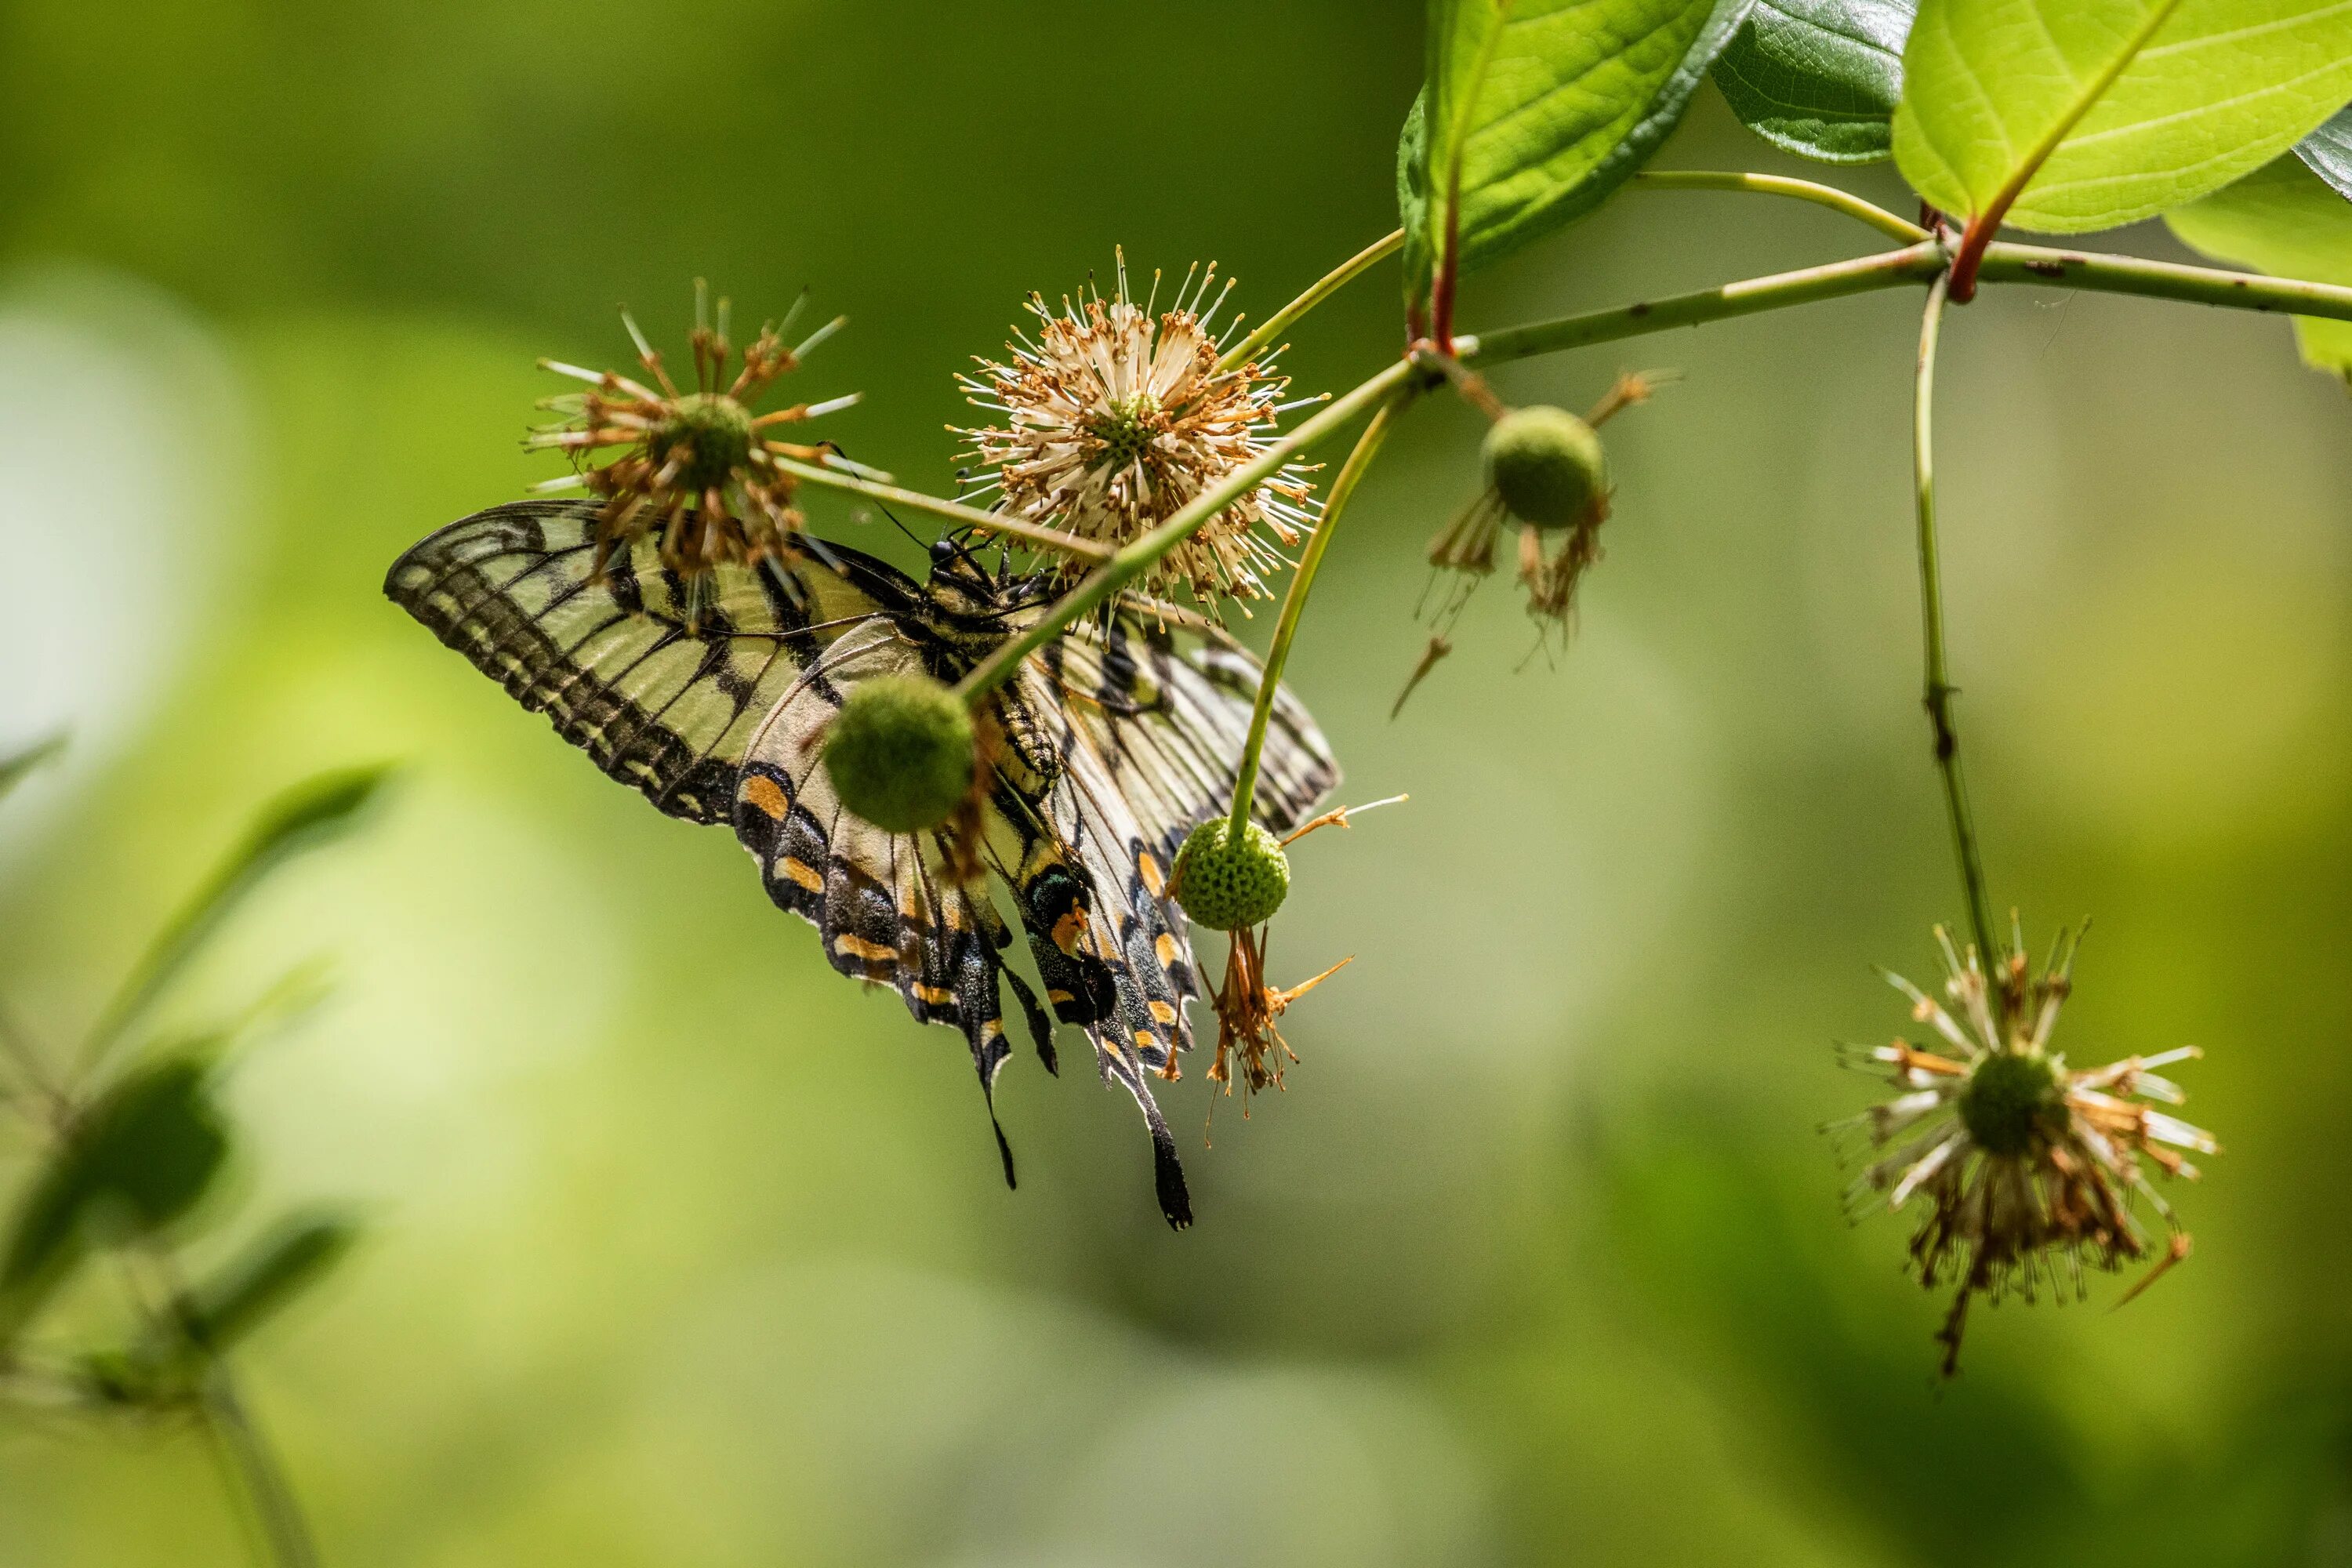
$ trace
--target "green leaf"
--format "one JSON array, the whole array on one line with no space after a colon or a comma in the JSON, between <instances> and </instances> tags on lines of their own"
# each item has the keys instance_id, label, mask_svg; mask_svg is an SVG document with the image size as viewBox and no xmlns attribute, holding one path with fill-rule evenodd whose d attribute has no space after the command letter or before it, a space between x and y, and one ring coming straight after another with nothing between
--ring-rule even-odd
<instances>
[{"instance_id":1,"label":"green leaf","mask_svg":"<svg viewBox=\"0 0 2352 1568\"><path fill-rule=\"evenodd\" d=\"M1808 158L1837 164L1882 161L1892 154L1892 119L1903 88L1902 53L1919 0L1759 0L1713 67L1714 78L1734 111L1748 128L1776 146Z\"/></svg>"},{"instance_id":2,"label":"green leaf","mask_svg":"<svg viewBox=\"0 0 2352 1568\"><path fill-rule=\"evenodd\" d=\"M2347 199L2352 199L2352 107L2346 107L2295 145L2295 153L2315 174Z\"/></svg>"},{"instance_id":3,"label":"green leaf","mask_svg":"<svg viewBox=\"0 0 2352 1568\"><path fill-rule=\"evenodd\" d=\"M1677 122L1710 62L1737 28L1752 0L1432 0L1424 151L1412 175L1412 120L1401 153L1401 206L1422 244L1408 248L1408 290L1428 282L1428 271L1445 253L1450 207L1458 228L1458 270L1466 274L1591 211L1635 172Z\"/></svg>"},{"instance_id":4,"label":"green leaf","mask_svg":"<svg viewBox=\"0 0 2352 1568\"><path fill-rule=\"evenodd\" d=\"M391 774L387 764L322 773L286 791L264 809L245 837L152 942L93 1033L100 1046L114 1039L167 987L172 980L244 899L276 868L301 854L334 842L355 826Z\"/></svg>"},{"instance_id":5,"label":"green leaf","mask_svg":"<svg viewBox=\"0 0 2352 1568\"><path fill-rule=\"evenodd\" d=\"M221 1355L325 1277L351 1251L361 1232L349 1215L329 1213L294 1218L281 1224L214 1277L192 1291L182 1306L183 1325L192 1342L208 1352Z\"/></svg>"},{"instance_id":6,"label":"green leaf","mask_svg":"<svg viewBox=\"0 0 2352 1568\"><path fill-rule=\"evenodd\" d=\"M1406 302L1409 311L1426 303L1433 273L1434 253L1430 236L1430 206L1427 157L1427 86L1416 94L1400 134L1397 163L1398 195L1401 226L1405 237L1402 256Z\"/></svg>"},{"instance_id":7,"label":"green leaf","mask_svg":"<svg viewBox=\"0 0 2352 1568\"><path fill-rule=\"evenodd\" d=\"M209 1064L199 1052L162 1058L127 1075L84 1110L26 1194L0 1264L0 1346L5 1344L83 1258L100 1228L110 1226L133 1234L156 1233L186 1215L211 1187L229 1154L230 1137L212 1092Z\"/></svg>"},{"instance_id":8,"label":"green leaf","mask_svg":"<svg viewBox=\"0 0 2352 1568\"><path fill-rule=\"evenodd\" d=\"M12 752L0 754L0 797L4 797L30 773L62 751L66 743L66 736L61 732Z\"/></svg>"},{"instance_id":9,"label":"green leaf","mask_svg":"<svg viewBox=\"0 0 2352 1568\"><path fill-rule=\"evenodd\" d=\"M1895 121L1895 155L1905 176L1931 205L1989 227L2002 219L2021 228L2056 233L2084 232L2137 221L2212 193L2285 152L2352 97L2352 6L2342 0L1923 0L1905 56L1906 91Z\"/></svg>"},{"instance_id":10,"label":"green leaf","mask_svg":"<svg viewBox=\"0 0 2352 1568\"><path fill-rule=\"evenodd\" d=\"M2275 275L2352 287L2352 206L2296 156L2284 156L2221 192L2166 216L2168 224L2187 244L2210 256ZM2305 363L2352 381L2352 321L2297 317L2295 326Z\"/></svg>"}]
</instances>

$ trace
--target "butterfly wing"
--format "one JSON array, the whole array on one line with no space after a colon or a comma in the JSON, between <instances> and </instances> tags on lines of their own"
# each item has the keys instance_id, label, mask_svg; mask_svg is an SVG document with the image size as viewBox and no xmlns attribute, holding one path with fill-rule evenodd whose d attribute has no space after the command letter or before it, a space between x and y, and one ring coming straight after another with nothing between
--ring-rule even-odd
<instances>
[{"instance_id":1,"label":"butterfly wing","mask_svg":"<svg viewBox=\"0 0 2352 1568\"><path fill-rule=\"evenodd\" d=\"M1228 810L1262 669L1247 651L1213 636L1192 639L1126 614L1051 643L1024 668L1017 689L1021 707L1045 724L1057 764L1049 787L1033 800L999 798L1022 849L1018 859L1000 866L1015 894L1055 1016L1087 1031L1104 1078L1123 1084L1138 1101L1154 1142L1160 1201L1172 1226L1190 1223L1189 1203L1171 1134L1145 1080L1150 1074L1171 1078L1177 1055L1192 1045L1185 1003L1200 990L1186 917L1166 894L1167 870L1192 826ZM1339 768L1314 721L1286 691L1278 688L1255 793L1256 816L1277 832L1294 826L1339 780Z\"/></svg>"},{"instance_id":2,"label":"butterfly wing","mask_svg":"<svg viewBox=\"0 0 2352 1568\"><path fill-rule=\"evenodd\" d=\"M949 850L940 833L891 834L844 809L821 763L822 739L847 691L862 681L890 674L935 673L936 652L917 629L876 616L842 637L795 680L756 730L736 783L734 822L739 837L759 864L772 901L817 925L828 960L843 974L897 990L916 1019L955 1026L964 1033L990 1111L1007 1182L1014 1182L1013 1160L993 1110L993 1087L1010 1051L1002 1019L999 976L1012 982L1049 1070L1055 1067L1050 1024L1022 976L1002 964L1012 933L982 889L961 886L943 871Z\"/></svg>"},{"instance_id":3,"label":"butterfly wing","mask_svg":"<svg viewBox=\"0 0 2352 1568\"><path fill-rule=\"evenodd\" d=\"M758 725L786 688L835 638L864 616L904 610L919 600L918 586L884 563L838 546L789 563L717 567L698 595L662 563L651 539L613 552L601 577L596 574L596 501L536 500L495 507L445 528L408 551L389 572L386 594L590 756L610 775L638 789L667 814L703 824L730 819L738 767Z\"/></svg>"},{"instance_id":4,"label":"butterfly wing","mask_svg":"<svg viewBox=\"0 0 2352 1568\"><path fill-rule=\"evenodd\" d=\"M985 893L942 874L947 850L937 834L891 835L844 811L818 764L822 734L849 688L877 675L920 668L951 679L961 660L936 634L924 590L885 563L837 545L790 563L718 568L698 595L662 564L650 541L616 551L597 574L594 501L526 501L488 510L436 532L394 563L386 593L617 778L671 815L704 824L729 820L757 861L772 901L817 925L828 961L843 973L897 990L917 1019L959 1027L988 1098L1008 1055L998 985L1010 981L1049 1069L1055 1065L1045 1009L1003 955L1013 936ZM987 857L1012 888L1055 1015L1087 1032L1103 1074L1129 1089L1153 1135L1162 1211L1180 1228L1192 1218L1173 1140L1146 1083L1191 1045L1183 1003L1199 993L1185 918L1165 895L1166 870L1192 826L1227 807L1259 679L1257 661L1220 635L1187 638L1127 614L1058 639L1030 659L1002 701L1005 722L1024 738L998 772ZM1295 825L1338 780L1338 767L1305 710L1278 692L1257 787L1258 817L1278 831ZM1008 1183L1013 1165L1000 1126L995 1132Z\"/></svg>"},{"instance_id":5,"label":"butterfly wing","mask_svg":"<svg viewBox=\"0 0 2352 1568\"><path fill-rule=\"evenodd\" d=\"M388 575L387 594L616 778L639 789L666 813L700 823L730 822L759 862L772 899L818 926L827 957L842 973L897 988L919 1020L953 1024L964 1031L987 1091L1008 1054L998 1001L999 952L1011 932L988 901L940 878L938 839L891 835L841 812L815 763L815 743L848 687L877 673L922 666L923 590L887 563L835 543L793 563L716 567L698 595L664 564L648 539L614 552L597 575L595 501L526 501L491 509L445 529L405 553ZM1051 1067L1050 1024L1019 974L1010 975ZM997 1137L1010 1181L1012 1162L1000 1128Z\"/></svg>"}]
</instances>

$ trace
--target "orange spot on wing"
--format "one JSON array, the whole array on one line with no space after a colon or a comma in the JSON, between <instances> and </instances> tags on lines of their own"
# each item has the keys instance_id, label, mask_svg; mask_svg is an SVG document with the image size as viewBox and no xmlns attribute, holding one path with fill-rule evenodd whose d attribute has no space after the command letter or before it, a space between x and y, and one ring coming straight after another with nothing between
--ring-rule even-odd
<instances>
[{"instance_id":1,"label":"orange spot on wing","mask_svg":"<svg viewBox=\"0 0 2352 1568\"><path fill-rule=\"evenodd\" d=\"M772 819L782 820L789 812L789 800L781 785L772 777L763 773L753 773L745 780L739 792L740 799Z\"/></svg>"}]
</instances>

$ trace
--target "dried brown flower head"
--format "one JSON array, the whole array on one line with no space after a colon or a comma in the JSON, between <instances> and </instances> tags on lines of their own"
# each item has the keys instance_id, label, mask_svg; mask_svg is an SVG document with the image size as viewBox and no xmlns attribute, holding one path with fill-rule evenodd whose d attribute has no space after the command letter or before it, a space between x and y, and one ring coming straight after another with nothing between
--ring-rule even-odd
<instances>
[{"instance_id":1,"label":"dried brown flower head","mask_svg":"<svg viewBox=\"0 0 2352 1568\"><path fill-rule=\"evenodd\" d=\"M958 377L972 404L1003 416L1003 424L954 430L971 443L967 457L980 470L961 499L1116 547L1148 532L1269 446L1280 414L1299 405L1280 401L1288 379L1272 373L1272 355L1220 370L1219 353L1241 318L1214 336L1211 325L1233 286L1229 279L1212 300L1215 267L1188 272L1170 310L1153 315L1159 282L1140 307L1129 299L1122 255L1114 295L1066 299L1058 314L1035 294L1027 307L1037 319L1034 337L1018 331L1004 363L980 360L981 373ZM1269 596L1265 578L1289 563L1277 548L1294 546L1316 525L1308 468L1291 463L1244 494L1156 563L1135 586L1163 597L1181 585L1205 605ZM1055 557L1049 569L1075 574L1085 563Z\"/></svg>"},{"instance_id":2,"label":"dried brown flower head","mask_svg":"<svg viewBox=\"0 0 2352 1568\"><path fill-rule=\"evenodd\" d=\"M1286 1063L1299 1059L1279 1031L1278 1020L1296 1001L1353 961L1351 955L1296 986L1275 988L1265 979L1265 951L1270 924L1238 927L1230 932L1224 977L1211 1000L1220 1026L1215 1056L1206 1076L1229 1095L1237 1079L1250 1097L1266 1089L1282 1089ZM1286 847L1323 826L1350 826L1353 816L1382 806L1403 803L1409 796L1396 795L1360 805L1334 808L1300 826L1280 842ZM1181 898L1181 883L1171 891ZM1175 1076L1172 1058L1167 1076ZM1243 1114L1248 1116L1248 1100L1245 1097Z\"/></svg>"},{"instance_id":3,"label":"dried brown flower head","mask_svg":"<svg viewBox=\"0 0 2352 1568\"><path fill-rule=\"evenodd\" d=\"M599 373L549 360L541 366L590 384L589 391L550 398L540 405L565 417L528 438L530 447L562 450L574 461L576 473L540 487L543 490L581 484L601 498L599 573L614 547L633 537L658 533L663 561L690 582L699 583L716 563L750 563L794 549L803 519L792 504L796 482L775 460L836 461L827 448L776 440L768 432L851 405L857 395L755 414L752 407L763 392L845 322L838 317L789 349L781 335L791 321L765 325L741 353L741 366L730 380L730 302L719 300L715 328L709 318L707 289L697 280L695 327L690 336L695 389L682 393L632 317L622 314L651 385L614 372ZM592 460L608 449L620 454L607 462Z\"/></svg>"},{"instance_id":4,"label":"dried brown flower head","mask_svg":"<svg viewBox=\"0 0 2352 1568\"><path fill-rule=\"evenodd\" d=\"M2080 939L2062 931L2042 973L2034 975L2017 936L1989 982L1972 947L1963 957L1941 927L1936 930L1948 972L1940 1003L1897 975L1887 978L1914 1002L1913 1017L1940 1037L1932 1051L1899 1038L1860 1058L1886 1068L1899 1094L1837 1127L1863 1132L1879 1155L1853 1182L1848 1200L1858 1211L1882 1192L1891 1211L1917 1200L1926 1210L1909 1245L1912 1266L1927 1288L1955 1279L1958 1289L1939 1333L1945 1376L1955 1373L1968 1310L1973 1298L2036 1297L2041 1285L2084 1292L2084 1263L2113 1272L2153 1250L2132 1208L2142 1198L2171 1232L2161 1258L2125 1300L2189 1253L2189 1238L2145 1173L2141 1161L2190 1180L2200 1173L2177 1150L2218 1153L2213 1138L2148 1103L2179 1104L2183 1091L2153 1070L2202 1054L2192 1047L2077 1070L2049 1048Z\"/></svg>"},{"instance_id":5,"label":"dried brown flower head","mask_svg":"<svg viewBox=\"0 0 2352 1568\"><path fill-rule=\"evenodd\" d=\"M1285 1060L1294 1063L1299 1058L1279 1032L1276 1023L1290 1005L1353 960L1344 959L1297 986L1277 989L1265 983L1265 955L1267 927L1244 928L1230 932L1224 977L1212 999L1219 1027L1216 1053L1206 1076L1231 1094L1237 1064L1240 1079L1250 1097L1267 1088L1282 1089ZM1245 1098L1243 1115L1249 1115Z\"/></svg>"}]
</instances>

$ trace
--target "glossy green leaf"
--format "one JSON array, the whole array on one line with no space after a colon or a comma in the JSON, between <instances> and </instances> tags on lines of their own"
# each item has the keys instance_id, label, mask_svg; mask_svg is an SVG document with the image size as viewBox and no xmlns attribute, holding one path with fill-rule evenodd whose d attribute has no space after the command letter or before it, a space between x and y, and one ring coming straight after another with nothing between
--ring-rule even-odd
<instances>
[{"instance_id":1,"label":"glossy green leaf","mask_svg":"<svg viewBox=\"0 0 2352 1568\"><path fill-rule=\"evenodd\" d=\"M1961 217L1994 213L2019 228L2061 233L2097 230L2145 218L2212 193L2288 150L2352 97L2352 6L2342 0L1923 0L1905 53L1906 92L1895 120L1895 153L1903 174L1927 202Z\"/></svg>"},{"instance_id":2,"label":"glossy green leaf","mask_svg":"<svg viewBox=\"0 0 2352 1568\"><path fill-rule=\"evenodd\" d=\"M2167 222L2183 240L2207 255L2274 275L2352 286L2352 206L2296 156L2284 156L2221 192L2167 216ZM2352 322L2298 317L2295 325L2304 357L2309 364L2352 381Z\"/></svg>"},{"instance_id":3,"label":"glossy green leaf","mask_svg":"<svg viewBox=\"0 0 2352 1568\"><path fill-rule=\"evenodd\" d=\"M1451 209L1462 273L1483 266L1591 210L1635 172L1675 125L1711 61L1736 30L1751 0L1432 0L1424 152L1414 157L1411 119L1401 152L1401 201L1409 232L1421 236L1407 254L1409 296L1421 299L1445 245Z\"/></svg>"},{"instance_id":4,"label":"glossy green leaf","mask_svg":"<svg viewBox=\"0 0 2352 1568\"><path fill-rule=\"evenodd\" d=\"M128 1075L84 1110L25 1195L0 1263L0 1344L4 1344L69 1272L103 1226L139 1235L159 1231L187 1215L210 1188L229 1154L230 1136L212 1093L209 1063L194 1053L161 1059Z\"/></svg>"},{"instance_id":5,"label":"glossy green leaf","mask_svg":"<svg viewBox=\"0 0 2352 1568\"><path fill-rule=\"evenodd\" d=\"M226 1352L320 1281L347 1256L361 1234L354 1221L341 1213L296 1217L281 1224L190 1294L181 1310L184 1330L196 1345L215 1355Z\"/></svg>"},{"instance_id":6,"label":"glossy green leaf","mask_svg":"<svg viewBox=\"0 0 2352 1568\"><path fill-rule=\"evenodd\" d=\"M1433 271L1434 253L1431 239L1427 154L1427 89L1424 85L1411 105L1400 135L1397 160L1397 186L1401 226L1405 238L1402 254L1405 296L1409 311L1426 301Z\"/></svg>"},{"instance_id":7,"label":"glossy green leaf","mask_svg":"<svg viewBox=\"0 0 2352 1568\"><path fill-rule=\"evenodd\" d=\"M2352 200L2352 106L2340 110L2296 145L2295 154L2338 194Z\"/></svg>"},{"instance_id":8,"label":"glossy green leaf","mask_svg":"<svg viewBox=\"0 0 2352 1568\"><path fill-rule=\"evenodd\" d=\"M289 789L266 807L243 839L157 937L124 984L96 1033L101 1043L113 1039L154 1000L242 900L276 868L303 853L335 841L352 827L380 793L392 770L386 764L323 773Z\"/></svg>"},{"instance_id":9,"label":"glossy green leaf","mask_svg":"<svg viewBox=\"0 0 2352 1568\"><path fill-rule=\"evenodd\" d=\"M62 751L67 738L61 733L0 755L0 797L5 797L27 775Z\"/></svg>"},{"instance_id":10,"label":"glossy green leaf","mask_svg":"<svg viewBox=\"0 0 2352 1568\"><path fill-rule=\"evenodd\" d=\"M1902 53L1919 0L1759 0L1713 67L1714 78L1734 111L1747 127L1777 147L1818 161L1850 164L1878 161L1892 155L1892 119L1903 88Z\"/></svg>"}]
</instances>

